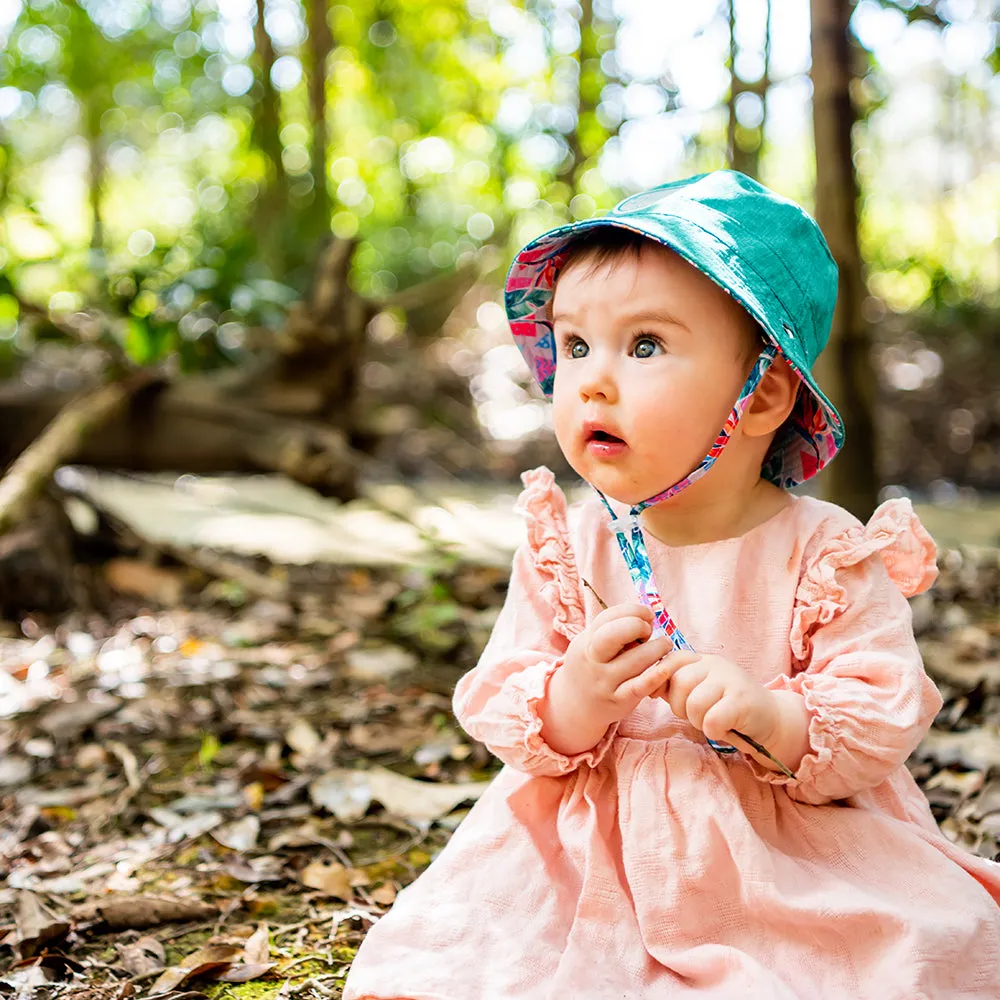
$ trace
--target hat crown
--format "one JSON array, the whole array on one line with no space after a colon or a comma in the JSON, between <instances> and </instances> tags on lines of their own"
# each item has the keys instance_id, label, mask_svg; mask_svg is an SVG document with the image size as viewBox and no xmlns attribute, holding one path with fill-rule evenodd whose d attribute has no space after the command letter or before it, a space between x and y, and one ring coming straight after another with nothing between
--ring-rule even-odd
<instances>
[{"instance_id":1,"label":"hat crown","mask_svg":"<svg viewBox=\"0 0 1000 1000\"><path fill-rule=\"evenodd\" d=\"M837 267L819 225L803 208L744 174L729 170L719 170L660 185L623 199L608 215L623 219L681 219L698 222L698 215L707 214L712 227L720 227L731 236L731 246L739 261L765 280L788 315L788 321L802 349L802 355L794 360L810 368L829 338L837 292Z\"/></svg>"}]
</instances>

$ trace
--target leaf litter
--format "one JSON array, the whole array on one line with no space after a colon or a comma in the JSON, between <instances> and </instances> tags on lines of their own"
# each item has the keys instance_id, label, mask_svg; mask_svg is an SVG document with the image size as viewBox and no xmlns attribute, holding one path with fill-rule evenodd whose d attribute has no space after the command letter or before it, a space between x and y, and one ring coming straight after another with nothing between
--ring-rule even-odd
<instances>
[{"instance_id":1,"label":"leaf litter","mask_svg":"<svg viewBox=\"0 0 1000 1000\"><path fill-rule=\"evenodd\" d=\"M464 734L451 715L450 695L457 677L476 663L504 594L503 571L445 563L429 571L327 569L325 579L288 582L295 601L239 602L239 588L207 584L180 606L157 608L123 597L105 615L79 614L0 625L0 867L9 874L0 891L0 993L95 1000L130 997L237 997L253 982L256 996L338 997L351 960L367 929L438 853L499 766L486 750ZM1000 839L1000 553L994 549L942 551L939 585L911 602L924 660L946 699L934 727L909 762L946 836L983 856L998 857Z\"/></svg>"}]
</instances>

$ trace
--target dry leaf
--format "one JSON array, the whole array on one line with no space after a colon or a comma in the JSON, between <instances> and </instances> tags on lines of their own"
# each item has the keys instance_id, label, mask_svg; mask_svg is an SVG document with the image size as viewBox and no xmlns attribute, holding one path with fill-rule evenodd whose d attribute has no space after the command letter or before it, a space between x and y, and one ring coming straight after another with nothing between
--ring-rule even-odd
<instances>
[{"instance_id":1,"label":"dry leaf","mask_svg":"<svg viewBox=\"0 0 1000 1000\"><path fill-rule=\"evenodd\" d=\"M488 786L488 782L465 783L453 784L418 781L380 767L363 771L334 768L310 784L310 796L314 804L324 807L343 822L351 822L363 816L372 800L378 801L391 813L420 826L425 826L449 812L462 802L477 799Z\"/></svg>"},{"instance_id":2,"label":"dry leaf","mask_svg":"<svg viewBox=\"0 0 1000 1000\"><path fill-rule=\"evenodd\" d=\"M353 822L364 815L372 799L369 783L368 772L337 768L327 772L311 783L309 787L310 798L315 805L325 808L343 822Z\"/></svg>"},{"instance_id":3,"label":"dry leaf","mask_svg":"<svg viewBox=\"0 0 1000 1000\"><path fill-rule=\"evenodd\" d=\"M346 902L353 898L350 870L335 862L328 863L320 861L316 861L311 863L299 873L299 879L304 886L317 889L329 895L340 899Z\"/></svg>"},{"instance_id":4,"label":"dry leaf","mask_svg":"<svg viewBox=\"0 0 1000 1000\"><path fill-rule=\"evenodd\" d=\"M235 957L241 953L242 949L232 945L206 945L185 958L179 965L167 968L150 989L150 996L169 992L182 985L190 979L217 970L227 970L231 965Z\"/></svg>"},{"instance_id":5,"label":"dry leaf","mask_svg":"<svg viewBox=\"0 0 1000 1000\"><path fill-rule=\"evenodd\" d=\"M44 905L33 892L23 890L18 893L18 910L16 918L18 952L23 959L36 955L48 942L60 938L68 932L70 924L55 914Z\"/></svg>"},{"instance_id":6,"label":"dry leaf","mask_svg":"<svg viewBox=\"0 0 1000 1000\"><path fill-rule=\"evenodd\" d=\"M255 812L259 812L263 805L265 790L263 784L259 781L255 781L243 787L242 792L243 797L249 808Z\"/></svg>"},{"instance_id":7,"label":"dry leaf","mask_svg":"<svg viewBox=\"0 0 1000 1000\"><path fill-rule=\"evenodd\" d=\"M260 977L276 966L277 962L266 962L268 963L238 964L231 965L228 970L214 975L213 978L226 982L237 983L247 982Z\"/></svg>"},{"instance_id":8,"label":"dry leaf","mask_svg":"<svg viewBox=\"0 0 1000 1000\"><path fill-rule=\"evenodd\" d=\"M378 904L384 906L388 906L392 904L396 898L397 892L396 888L390 883L384 883L371 891L370 896L373 901Z\"/></svg>"},{"instance_id":9,"label":"dry leaf","mask_svg":"<svg viewBox=\"0 0 1000 1000\"><path fill-rule=\"evenodd\" d=\"M117 943L116 947L119 953L119 965L132 975L146 975L164 968L166 956L164 946L156 939L145 935L132 943L125 944Z\"/></svg>"},{"instance_id":10,"label":"dry leaf","mask_svg":"<svg viewBox=\"0 0 1000 1000\"><path fill-rule=\"evenodd\" d=\"M173 607L179 604L183 595L184 586L183 575L179 571L155 567L140 561L123 558L115 558L106 563L104 569L105 578L110 587L119 593L136 596L169 607Z\"/></svg>"},{"instance_id":11,"label":"dry leaf","mask_svg":"<svg viewBox=\"0 0 1000 1000\"><path fill-rule=\"evenodd\" d=\"M1000 765L1000 733L984 726L962 732L948 732L932 729L928 732L918 749L919 756L934 758L944 765L959 764L966 769L986 771L992 766Z\"/></svg>"},{"instance_id":12,"label":"dry leaf","mask_svg":"<svg viewBox=\"0 0 1000 1000\"><path fill-rule=\"evenodd\" d=\"M267 962L269 958L269 931L266 923L261 923L253 934L248 938L244 948L243 961L248 964L262 964Z\"/></svg>"},{"instance_id":13,"label":"dry leaf","mask_svg":"<svg viewBox=\"0 0 1000 1000\"><path fill-rule=\"evenodd\" d=\"M478 799L488 786L489 782L463 783L456 784L418 781L381 767L369 771L372 798L382 803L387 811L417 824L428 824L440 816L444 815L464 801Z\"/></svg>"},{"instance_id":14,"label":"dry leaf","mask_svg":"<svg viewBox=\"0 0 1000 1000\"><path fill-rule=\"evenodd\" d=\"M243 852L251 850L256 844L260 828L260 819L254 815L249 815L239 820L230 823L210 831L212 837L222 845L233 850Z\"/></svg>"},{"instance_id":15,"label":"dry leaf","mask_svg":"<svg viewBox=\"0 0 1000 1000\"><path fill-rule=\"evenodd\" d=\"M283 881L287 878L284 873L284 862L278 857L268 855L247 860L239 857L231 857L223 863L222 870L240 881L250 884L268 881Z\"/></svg>"},{"instance_id":16,"label":"dry leaf","mask_svg":"<svg viewBox=\"0 0 1000 1000\"><path fill-rule=\"evenodd\" d=\"M121 897L100 903L98 912L103 920L113 929L146 928L168 922L212 919L219 915L218 908L195 899L187 899L164 896L141 896Z\"/></svg>"},{"instance_id":17,"label":"dry leaf","mask_svg":"<svg viewBox=\"0 0 1000 1000\"><path fill-rule=\"evenodd\" d=\"M315 753L322 741L315 728L302 718L296 720L285 735L285 741L292 750L307 757Z\"/></svg>"}]
</instances>

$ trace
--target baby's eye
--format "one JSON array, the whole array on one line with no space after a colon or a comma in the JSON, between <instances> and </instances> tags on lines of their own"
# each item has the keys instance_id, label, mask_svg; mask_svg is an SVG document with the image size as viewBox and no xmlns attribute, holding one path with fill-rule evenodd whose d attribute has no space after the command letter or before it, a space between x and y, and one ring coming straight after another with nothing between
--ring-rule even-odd
<instances>
[{"instance_id":1,"label":"baby's eye","mask_svg":"<svg viewBox=\"0 0 1000 1000\"><path fill-rule=\"evenodd\" d=\"M650 336L641 336L636 339L633 348L633 352L637 358L645 359L653 356L663 347L657 339Z\"/></svg>"},{"instance_id":2,"label":"baby's eye","mask_svg":"<svg viewBox=\"0 0 1000 1000\"><path fill-rule=\"evenodd\" d=\"M584 358L589 352L589 347L584 341L577 337L568 337L564 345L564 351L567 357L574 359Z\"/></svg>"}]
</instances>

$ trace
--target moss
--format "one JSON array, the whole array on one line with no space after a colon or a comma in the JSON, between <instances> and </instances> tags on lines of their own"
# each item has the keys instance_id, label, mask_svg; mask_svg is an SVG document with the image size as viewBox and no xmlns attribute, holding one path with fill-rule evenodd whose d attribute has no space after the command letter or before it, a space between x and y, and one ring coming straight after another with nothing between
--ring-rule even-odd
<instances>
[{"instance_id":1,"label":"moss","mask_svg":"<svg viewBox=\"0 0 1000 1000\"><path fill-rule=\"evenodd\" d=\"M179 965L185 957L191 954L207 942L212 935L212 928L200 928L190 932L165 943L166 961L167 966Z\"/></svg>"}]
</instances>

